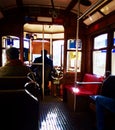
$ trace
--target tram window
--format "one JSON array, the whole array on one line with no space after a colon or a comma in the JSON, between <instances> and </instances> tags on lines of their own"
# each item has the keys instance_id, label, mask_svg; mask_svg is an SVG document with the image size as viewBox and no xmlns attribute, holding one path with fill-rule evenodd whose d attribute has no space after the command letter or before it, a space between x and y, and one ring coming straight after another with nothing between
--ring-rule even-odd
<instances>
[{"instance_id":1,"label":"tram window","mask_svg":"<svg viewBox=\"0 0 115 130\"><path fill-rule=\"evenodd\" d=\"M76 59L76 51L68 51L67 54L67 71L75 71ZM78 52L77 65L77 72L80 72L81 68L81 52Z\"/></svg>"},{"instance_id":2,"label":"tram window","mask_svg":"<svg viewBox=\"0 0 115 130\"><path fill-rule=\"evenodd\" d=\"M5 50L5 49L13 46L13 47L20 48L19 39L18 37L12 36L3 36L2 39L2 66L6 63Z\"/></svg>"},{"instance_id":3,"label":"tram window","mask_svg":"<svg viewBox=\"0 0 115 130\"><path fill-rule=\"evenodd\" d=\"M113 44L115 47L115 31L114 33Z\"/></svg>"},{"instance_id":4,"label":"tram window","mask_svg":"<svg viewBox=\"0 0 115 130\"><path fill-rule=\"evenodd\" d=\"M94 38L94 49L98 49L107 47L107 34L103 34L101 35L100 35Z\"/></svg>"},{"instance_id":5,"label":"tram window","mask_svg":"<svg viewBox=\"0 0 115 130\"><path fill-rule=\"evenodd\" d=\"M53 65L56 66L64 68L63 67L63 62L64 50L63 45L64 47L64 40L57 40L53 42ZM58 46L58 50L57 48Z\"/></svg>"},{"instance_id":6,"label":"tram window","mask_svg":"<svg viewBox=\"0 0 115 130\"><path fill-rule=\"evenodd\" d=\"M29 39L24 39L24 61L29 61L29 55L30 43Z\"/></svg>"},{"instance_id":7,"label":"tram window","mask_svg":"<svg viewBox=\"0 0 115 130\"><path fill-rule=\"evenodd\" d=\"M111 66L111 74L115 75L115 33L114 31L113 44L113 48L111 52L112 54L112 58L111 63L112 61Z\"/></svg>"},{"instance_id":8,"label":"tram window","mask_svg":"<svg viewBox=\"0 0 115 130\"><path fill-rule=\"evenodd\" d=\"M5 65L6 61L6 56L5 49L2 49L2 66Z\"/></svg>"},{"instance_id":9,"label":"tram window","mask_svg":"<svg viewBox=\"0 0 115 130\"><path fill-rule=\"evenodd\" d=\"M12 38L14 37L9 38L11 37L7 37L6 40L6 48L8 48L12 46L13 47L20 48L19 38L16 37Z\"/></svg>"},{"instance_id":10,"label":"tram window","mask_svg":"<svg viewBox=\"0 0 115 130\"><path fill-rule=\"evenodd\" d=\"M93 54L93 73L99 75L104 75L105 74L106 60L106 50L101 50L99 51L94 51Z\"/></svg>"},{"instance_id":11,"label":"tram window","mask_svg":"<svg viewBox=\"0 0 115 130\"><path fill-rule=\"evenodd\" d=\"M75 71L76 61L76 39L69 39L67 43L67 71ZM80 72L81 70L81 55L82 55L81 51L82 47L82 43L80 39L79 38L77 44L78 42L78 47L77 60L77 72Z\"/></svg>"},{"instance_id":12,"label":"tram window","mask_svg":"<svg viewBox=\"0 0 115 130\"><path fill-rule=\"evenodd\" d=\"M93 73L99 75L104 75L105 73L106 64L106 60L107 50L106 51L107 45L107 34L103 34L101 35L100 35L94 38L94 44L93 59Z\"/></svg>"},{"instance_id":13,"label":"tram window","mask_svg":"<svg viewBox=\"0 0 115 130\"><path fill-rule=\"evenodd\" d=\"M12 46L18 48L20 48L19 39L14 39L13 42Z\"/></svg>"},{"instance_id":14,"label":"tram window","mask_svg":"<svg viewBox=\"0 0 115 130\"><path fill-rule=\"evenodd\" d=\"M114 76L115 74L115 49L112 49L112 61L111 68L111 72Z\"/></svg>"},{"instance_id":15,"label":"tram window","mask_svg":"<svg viewBox=\"0 0 115 130\"><path fill-rule=\"evenodd\" d=\"M76 40L74 39L69 39L67 45L67 49L72 50L76 50ZM78 50L81 50L82 48L82 43L80 39L78 39Z\"/></svg>"}]
</instances>

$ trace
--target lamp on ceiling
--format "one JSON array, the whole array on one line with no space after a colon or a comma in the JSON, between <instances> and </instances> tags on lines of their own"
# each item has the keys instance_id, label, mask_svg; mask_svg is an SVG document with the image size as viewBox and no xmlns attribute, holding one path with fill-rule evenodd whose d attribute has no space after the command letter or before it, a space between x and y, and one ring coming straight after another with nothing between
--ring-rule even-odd
<instances>
[{"instance_id":1,"label":"lamp on ceiling","mask_svg":"<svg viewBox=\"0 0 115 130\"><path fill-rule=\"evenodd\" d=\"M42 17L38 16L37 19L37 21L42 22L52 22L52 18L50 17Z\"/></svg>"},{"instance_id":2,"label":"lamp on ceiling","mask_svg":"<svg viewBox=\"0 0 115 130\"><path fill-rule=\"evenodd\" d=\"M84 5L85 6L90 6L91 4L92 3L88 0L80 0L80 4Z\"/></svg>"}]
</instances>

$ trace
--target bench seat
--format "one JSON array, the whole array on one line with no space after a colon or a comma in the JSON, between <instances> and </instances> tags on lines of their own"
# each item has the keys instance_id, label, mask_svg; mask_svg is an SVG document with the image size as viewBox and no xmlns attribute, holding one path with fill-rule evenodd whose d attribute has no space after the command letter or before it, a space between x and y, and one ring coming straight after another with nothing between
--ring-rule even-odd
<instances>
[{"instance_id":1,"label":"bench seat","mask_svg":"<svg viewBox=\"0 0 115 130\"><path fill-rule=\"evenodd\" d=\"M95 95L100 93L103 79L102 77L99 77L95 75L91 74L85 74L83 80L83 82L79 82L77 81L76 80L75 85L64 85L64 99L63 101L67 103L70 108L71 106L72 110L74 109L75 101L76 99L77 103L76 104L78 105L78 101L79 103L78 98L79 98L80 102L82 98L82 102L83 102L85 103L81 103L79 104L79 108L81 111L80 104L81 104L84 110L86 108L85 105L88 104L86 99L89 99L86 97L92 96L90 95ZM77 109L78 109L78 106L77 107L76 105Z\"/></svg>"}]
</instances>

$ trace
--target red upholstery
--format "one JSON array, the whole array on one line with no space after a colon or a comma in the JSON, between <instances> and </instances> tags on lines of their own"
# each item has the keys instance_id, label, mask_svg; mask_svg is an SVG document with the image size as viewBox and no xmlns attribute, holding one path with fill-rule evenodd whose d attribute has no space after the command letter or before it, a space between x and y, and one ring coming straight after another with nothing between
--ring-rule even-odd
<instances>
[{"instance_id":1,"label":"red upholstery","mask_svg":"<svg viewBox=\"0 0 115 130\"><path fill-rule=\"evenodd\" d=\"M69 85L65 86L66 89L77 95L82 95L84 96L87 95L85 96L90 95L95 95L99 93L100 89L100 85L103 80L103 78L101 77L95 76L97 75L89 74L85 74L82 82L81 83L80 81L81 85L77 84L76 86L78 87L75 87L71 85Z\"/></svg>"},{"instance_id":2,"label":"red upholstery","mask_svg":"<svg viewBox=\"0 0 115 130\"><path fill-rule=\"evenodd\" d=\"M99 84L86 84L84 85L79 85L81 86L78 85L80 91L77 93L81 95L82 94L94 95L98 93L99 91ZM83 81L84 82L102 82L102 79L101 78L96 76L96 75L89 74L85 74Z\"/></svg>"}]
</instances>

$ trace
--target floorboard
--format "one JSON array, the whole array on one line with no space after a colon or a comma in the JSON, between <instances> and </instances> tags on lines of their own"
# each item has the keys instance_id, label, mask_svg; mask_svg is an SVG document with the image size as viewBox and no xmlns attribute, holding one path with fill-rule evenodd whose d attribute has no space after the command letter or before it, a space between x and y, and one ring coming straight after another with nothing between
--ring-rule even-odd
<instances>
[{"instance_id":1,"label":"floorboard","mask_svg":"<svg viewBox=\"0 0 115 130\"><path fill-rule=\"evenodd\" d=\"M93 118L95 117L90 113L88 112L90 111L82 112L78 112L70 111L66 104L60 98L51 96L45 96L43 100L41 101L40 102L40 106L39 110L40 114L39 116L40 116L39 130L95 130L95 122Z\"/></svg>"}]
</instances>

